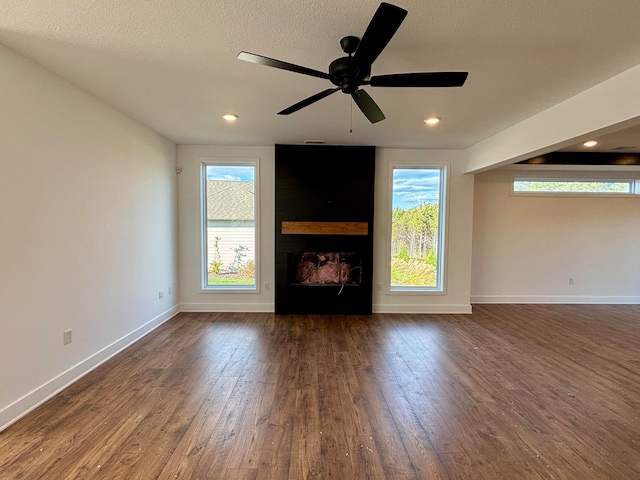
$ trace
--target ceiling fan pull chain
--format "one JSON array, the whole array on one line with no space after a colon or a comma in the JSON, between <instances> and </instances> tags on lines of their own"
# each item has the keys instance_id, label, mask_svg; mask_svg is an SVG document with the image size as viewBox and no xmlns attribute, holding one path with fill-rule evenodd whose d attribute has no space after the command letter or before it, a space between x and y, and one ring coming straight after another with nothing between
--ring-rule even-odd
<instances>
[{"instance_id":1,"label":"ceiling fan pull chain","mask_svg":"<svg viewBox=\"0 0 640 480\"><path fill-rule=\"evenodd\" d=\"M351 98L350 107L350 132L348 133L352 134L352 124L353 102L353 98Z\"/></svg>"}]
</instances>

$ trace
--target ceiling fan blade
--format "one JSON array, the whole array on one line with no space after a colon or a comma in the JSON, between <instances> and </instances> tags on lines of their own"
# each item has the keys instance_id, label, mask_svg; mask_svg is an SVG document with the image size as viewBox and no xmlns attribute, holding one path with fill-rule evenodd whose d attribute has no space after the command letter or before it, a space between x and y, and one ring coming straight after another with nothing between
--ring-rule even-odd
<instances>
[{"instance_id":1,"label":"ceiling fan blade","mask_svg":"<svg viewBox=\"0 0 640 480\"><path fill-rule=\"evenodd\" d=\"M341 89L339 87L325 90L303 100L285 109L278 113L278 115L288 115L297 111L322 99Z\"/></svg>"},{"instance_id":2,"label":"ceiling fan blade","mask_svg":"<svg viewBox=\"0 0 640 480\"><path fill-rule=\"evenodd\" d=\"M384 75L371 77L369 84L374 87L459 87L464 84L468 76L468 72L433 72L429 73L411 73Z\"/></svg>"},{"instance_id":3,"label":"ceiling fan blade","mask_svg":"<svg viewBox=\"0 0 640 480\"><path fill-rule=\"evenodd\" d=\"M360 69L364 70L374 62L399 28L407 14L407 11L399 7L383 2L379 6L361 39L353 57L352 64L355 68L357 73Z\"/></svg>"},{"instance_id":4,"label":"ceiling fan blade","mask_svg":"<svg viewBox=\"0 0 640 480\"><path fill-rule=\"evenodd\" d=\"M385 116L373 99L364 91L365 90L360 89L351 94L354 100L362 112L368 119L372 123L376 123L385 119Z\"/></svg>"},{"instance_id":5,"label":"ceiling fan blade","mask_svg":"<svg viewBox=\"0 0 640 480\"><path fill-rule=\"evenodd\" d=\"M255 63L298 73L330 80L329 74L324 72L289 63L274 59L243 51L238 54L237 58L244 61Z\"/></svg>"}]
</instances>

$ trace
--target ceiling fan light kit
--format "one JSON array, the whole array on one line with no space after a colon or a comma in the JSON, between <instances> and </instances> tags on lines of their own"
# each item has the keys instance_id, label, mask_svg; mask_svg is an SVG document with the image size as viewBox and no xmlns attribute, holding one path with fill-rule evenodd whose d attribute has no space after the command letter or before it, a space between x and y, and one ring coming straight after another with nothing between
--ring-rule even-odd
<instances>
[{"instance_id":1,"label":"ceiling fan light kit","mask_svg":"<svg viewBox=\"0 0 640 480\"><path fill-rule=\"evenodd\" d=\"M464 85L469 72L439 72L405 73L375 76L371 77L371 67L401 25L408 12L400 7L384 2L379 6L361 39L354 36L348 36L341 39L340 44L343 51L347 56L338 58L329 64L328 73L247 52L240 52L237 59L329 80L335 87L326 89L303 100L279 112L278 115L288 115L312 104L338 91L348 94L371 123L376 123L385 119L383 112L368 93L360 87L364 86L379 87L458 87Z\"/></svg>"}]
</instances>

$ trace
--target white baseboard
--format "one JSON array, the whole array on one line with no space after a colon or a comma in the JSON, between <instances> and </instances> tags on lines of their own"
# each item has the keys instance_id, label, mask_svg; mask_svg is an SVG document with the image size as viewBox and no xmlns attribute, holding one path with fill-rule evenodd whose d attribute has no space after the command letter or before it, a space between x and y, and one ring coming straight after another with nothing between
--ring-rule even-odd
<instances>
[{"instance_id":1,"label":"white baseboard","mask_svg":"<svg viewBox=\"0 0 640 480\"><path fill-rule=\"evenodd\" d=\"M391 304L373 304L373 313L399 313L422 314L472 314L472 308L470 304L450 305L428 304L407 304L403 305Z\"/></svg>"},{"instance_id":2,"label":"white baseboard","mask_svg":"<svg viewBox=\"0 0 640 480\"><path fill-rule=\"evenodd\" d=\"M555 296L533 295L471 295L471 304L496 304L500 303L505 304L640 304L640 297L632 296Z\"/></svg>"},{"instance_id":3,"label":"white baseboard","mask_svg":"<svg viewBox=\"0 0 640 480\"><path fill-rule=\"evenodd\" d=\"M274 312L274 303L182 303L180 306L180 312L235 312L239 313L243 312L270 313Z\"/></svg>"},{"instance_id":4,"label":"white baseboard","mask_svg":"<svg viewBox=\"0 0 640 480\"><path fill-rule=\"evenodd\" d=\"M180 312L177 304L138 328L109 345L55 377L0 410L0 432L82 377L156 328Z\"/></svg>"}]
</instances>

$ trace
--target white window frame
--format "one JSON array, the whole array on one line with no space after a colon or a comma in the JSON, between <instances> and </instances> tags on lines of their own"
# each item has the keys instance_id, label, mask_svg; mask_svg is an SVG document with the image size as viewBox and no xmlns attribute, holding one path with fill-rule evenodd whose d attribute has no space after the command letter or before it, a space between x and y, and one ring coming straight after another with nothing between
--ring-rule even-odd
<instances>
[{"instance_id":1,"label":"white window frame","mask_svg":"<svg viewBox=\"0 0 640 480\"><path fill-rule=\"evenodd\" d=\"M201 211L201 252L200 256L201 284L201 292L206 293L260 293L260 213L260 171L258 158L223 158L221 159L208 159L201 164L201 185L200 189ZM208 230L207 205L207 176L206 171L208 166L248 166L254 168L254 250L255 285L208 285L208 277L207 250L208 246L207 239Z\"/></svg>"},{"instance_id":2,"label":"white window frame","mask_svg":"<svg viewBox=\"0 0 640 480\"><path fill-rule=\"evenodd\" d=\"M400 294L441 295L446 294L446 281L446 238L448 211L448 169L446 165L418 164L397 161L389 163L389 175L388 192L389 190L387 217L388 224L387 247L386 255L387 261L386 277L387 293L392 294ZM399 169L428 170L440 170L439 184L438 237L437 281L435 287L411 286L391 286L392 221L393 205L393 189L394 171Z\"/></svg>"}]
</instances>

